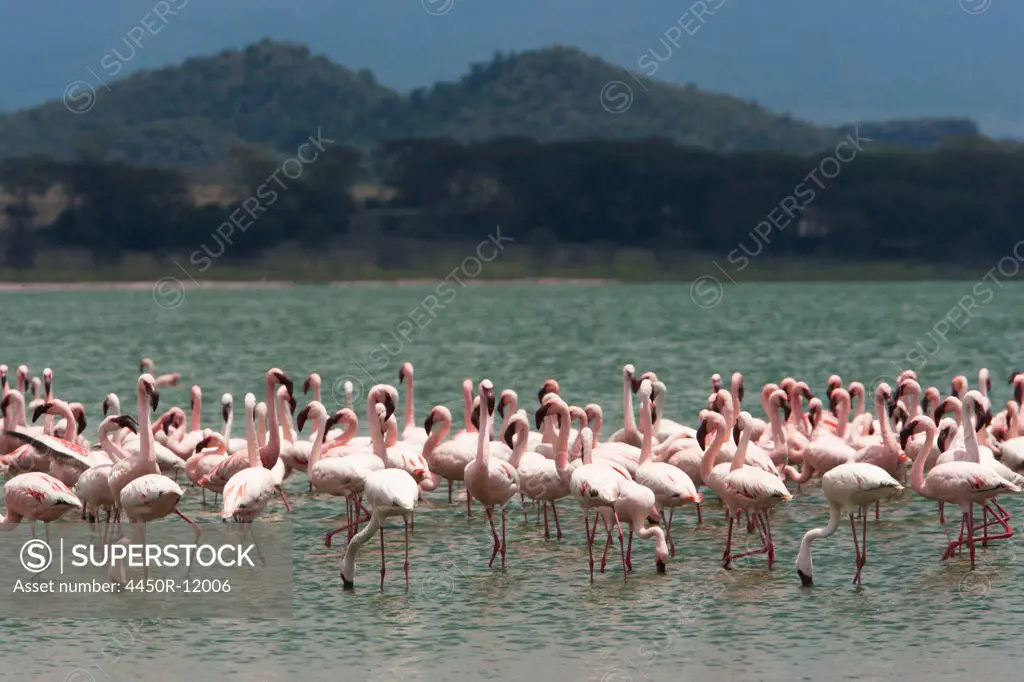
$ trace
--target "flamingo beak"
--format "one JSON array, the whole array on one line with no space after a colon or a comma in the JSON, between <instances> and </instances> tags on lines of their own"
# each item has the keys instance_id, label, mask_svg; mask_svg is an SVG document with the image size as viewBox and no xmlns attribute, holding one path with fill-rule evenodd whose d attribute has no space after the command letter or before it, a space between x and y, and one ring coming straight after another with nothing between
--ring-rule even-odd
<instances>
[{"instance_id":1,"label":"flamingo beak","mask_svg":"<svg viewBox=\"0 0 1024 682\"><path fill-rule=\"evenodd\" d=\"M429 436L433 427L434 419L433 412L430 412L424 422L424 430Z\"/></svg>"},{"instance_id":2,"label":"flamingo beak","mask_svg":"<svg viewBox=\"0 0 1024 682\"><path fill-rule=\"evenodd\" d=\"M306 421L310 410L310 406L306 405L299 413L296 417L296 423L297 429L300 433L304 427Z\"/></svg>"}]
</instances>

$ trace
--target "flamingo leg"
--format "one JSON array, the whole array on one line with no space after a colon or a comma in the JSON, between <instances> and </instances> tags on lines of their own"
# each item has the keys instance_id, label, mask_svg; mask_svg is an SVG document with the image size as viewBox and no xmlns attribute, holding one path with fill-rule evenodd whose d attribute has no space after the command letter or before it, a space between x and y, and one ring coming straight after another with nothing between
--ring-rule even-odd
<instances>
[{"instance_id":1,"label":"flamingo leg","mask_svg":"<svg viewBox=\"0 0 1024 682\"><path fill-rule=\"evenodd\" d=\"M472 498L467 487L466 492L466 505L467 517L472 517L471 506Z\"/></svg>"},{"instance_id":2,"label":"flamingo leg","mask_svg":"<svg viewBox=\"0 0 1024 682\"><path fill-rule=\"evenodd\" d=\"M593 584L594 576L594 561L592 547L592 538L589 525L589 512L585 511L584 518L585 516L585 531L587 540L588 554L589 558L590 580ZM595 525L596 527L596 520Z\"/></svg>"},{"instance_id":3,"label":"flamingo leg","mask_svg":"<svg viewBox=\"0 0 1024 682\"><path fill-rule=\"evenodd\" d=\"M866 517L862 522L861 548L860 565L857 572L857 585L861 584L861 572L866 563L867 544L866 541Z\"/></svg>"},{"instance_id":4,"label":"flamingo leg","mask_svg":"<svg viewBox=\"0 0 1024 682\"><path fill-rule=\"evenodd\" d=\"M968 523L968 544L972 571L975 567L975 553L974 536L973 513L973 503L967 513Z\"/></svg>"},{"instance_id":5,"label":"flamingo leg","mask_svg":"<svg viewBox=\"0 0 1024 682\"><path fill-rule=\"evenodd\" d=\"M852 511L849 516L855 548L855 556L856 572L853 580L853 584L857 584L860 570L860 553L856 523Z\"/></svg>"},{"instance_id":6,"label":"flamingo leg","mask_svg":"<svg viewBox=\"0 0 1024 682\"><path fill-rule=\"evenodd\" d=\"M552 500L551 504L551 508L556 528L556 538L560 540L563 538L558 517L557 512L556 502Z\"/></svg>"},{"instance_id":7,"label":"flamingo leg","mask_svg":"<svg viewBox=\"0 0 1024 682\"><path fill-rule=\"evenodd\" d=\"M697 520L697 524L700 525L702 524L702 517L701 504L697 502L696 506Z\"/></svg>"},{"instance_id":8,"label":"flamingo leg","mask_svg":"<svg viewBox=\"0 0 1024 682\"><path fill-rule=\"evenodd\" d=\"M409 553L409 523L407 519L405 522L405 555L404 568L406 583L406 591L409 592L409 574L410 570Z\"/></svg>"},{"instance_id":9,"label":"flamingo leg","mask_svg":"<svg viewBox=\"0 0 1024 682\"><path fill-rule=\"evenodd\" d=\"M493 549L488 566L490 568L492 567L495 558L500 550L500 543L493 519L493 506L486 506L485 511L489 522L494 544L493 545Z\"/></svg>"},{"instance_id":10,"label":"flamingo leg","mask_svg":"<svg viewBox=\"0 0 1024 682\"><path fill-rule=\"evenodd\" d=\"M734 518L730 513L729 518L729 525L726 548L723 554L723 568L728 569L730 568L730 555L734 521Z\"/></svg>"},{"instance_id":11,"label":"flamingo leg","mask_svg":"<svg viewBox=\"0 0 1024 682\"><path fill-rule=\"evenodd\" d=\"M285 493L283 485L278 488L279 495L287 511L291 511L292 509L290 504Z\"/></svg>"},{"instance_id":12,"label":"flamingo leg","mask_svg":"<svg viewBox=\"0 0 1024 682\"><path fill-rule=\"evenodd\" d=\"M193 520L183 513L175 506L174 512L185 521L192 526L196 533L195 539L197 542L201 534L201 529L199 525Z\"/></svg>"},{"instance_id":13,"label":"flamingo leg","mask_svg":"<svg viewBox=\"0 0 1024 682\"><path fill-rule=\"evenodd\" d=\"M982 527L983 533L982 546L987 548L989 539L988 532L988 515L989 509L986 504L982 504L983 516L983 522ZM973 504L972 507L973 510Z\"/></svg>"},{"instance_id":14,"label":"flamingo leg","mask_svg":"<svg viewBox=\"0 0 1024 682\"><path fill-rule=\"evenodd\" d=\"M612 534L611 529L603 515L601 517L606 529L607 534L605 546L601 561L600 572L603 574L606 564L607 555L612 542Z\"/></svg>"},{"instance_id":15,"label":"flamingo leg","mask_svg":"<svg viewBox=\"0 0 1024 682\"><path fill-rule=\"evenodd\" d=\"M629 571L632 572L631 557L631 548L632 544L633 534L632 528L630 528L629 531L628 543L626 551L625 558L626 564Z\"/></svg>"},{"instance_id":16,"label":"flamingo leg","mask_svg":"<svg viewBox=\"0 0 1024 682\"><path fill-rule=\"evenodd\" d=\"M523 492L520 493L521 506L524 518L524 523L529 524L527 509L527 505Z\"/></svg>"},{"instance_id":17,"label":"flamingo leg","mask_svg":"<svg viewBox=\"0 0 1024 682\"><path fill-rule=\"evenodd\" d=\"M543 505L544 531L545 540L548 540L550 537L548 521L547 507L546 502Z\"/></svg>"},{"instance_id":18,"label":"flamingo leg","mask_svg":"<svg viewBox=\"0 0 1024 682\"><path fill-rule=\"evenodd\" d=\"M623 568L623 573L624 583L628 579L627 575L626 554L623 545L623 540L624 536L618 514L613 510L615 522L618 530L619 542Z\"/></svg>"},{"instance_id":19,"label":"flamingo leg","mask_svg":"<svg viewBox=\"0 0 1024 682\"><path fill-rule=\"evenodd\" d=\"M384 533L383 524L380 528L380 542L381 556L380 579L380 590L383 591L385 575L386 571L385 566L385 556Z\"/></svg>"},{"instance_id":20,"label":"flamingo leg","mask_svg":"<svg viewBox=\"0 0 1024 682\"><path fill-rule=\"evenodd\" d=\"M448 501L450 505L453 500L453 482L450 478L448 481Z\"/></svg>"},{"instance_id":21,"label":"flamingo leg","mask_svg":"<svg viewBox=\"0 0 1024 682\"><path fill-rule=\"evenodd\" d=\"M670 507L668 516L665 520L665 532L670 551L670 556L674 558L675 552L674 543L671 536L671 524L674 513L674 507Z\"/></svg>"},{"instance_id":22,"label":"flamingo leg","mask_svg":"<svg viewBox=\"0 0 1024 682\"><path fill-rule=\"evenodd\" d=\"M939 507L940 523L943 524L945 523L944 510L944 502L940 501L939 503Z\"/></svg>"},{"instance_id":23,"label":"flamingo leg","mask_svg":"<svg viewBox=\"0 0 1024 682\"><path fill-rule=\"evenodd\" d=\"M506 565L506 553L507 549L506 534L506 510L503 504L501 508L502 520L501 553L502 567L503 570Z\"/></svg>"},{"instance_id":24,"label":"flamingo leg","mask_svg":"<svg viewBox=\"0 0 1024 682\"><path fill-rule=\"evenodd\" d=\"M876 501L875 510L875 520L878 521L880 517L880 501Z\"/></svg>"}]
</instances>

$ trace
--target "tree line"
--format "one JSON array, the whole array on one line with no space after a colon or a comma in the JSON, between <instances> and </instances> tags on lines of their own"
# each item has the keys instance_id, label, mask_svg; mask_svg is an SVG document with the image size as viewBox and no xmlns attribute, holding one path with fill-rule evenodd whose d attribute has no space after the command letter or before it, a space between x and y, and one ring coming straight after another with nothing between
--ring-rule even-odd
<instances>
[{"instance_id":1,"label":"tree line","mask_svg":"<svg viewBox=\"0 0 1024 682\"><path fill-rule=\"evenodd\" d=\"M283 244L318 252L358 233L387 245L388 240L473 241L497 224L540 252L554 243L716 254L736 268L744 259L810 257L971 265L1002 258L1019 239L1018 219L1024 212L1024 151L1007 145L950 142L929 153L872 147L863 141L811 156L776 153L720 154L681 146L665 139L542 142L520 137L469 143L440 138L384 142L370 153L330 145L313 161L284 174L288 161L247 146L234 149L228 162L199 176L175 169L131 166L92 152L66 162L38 156L8 158L0 166L4 256L9 267L34 268L37 254L54 248L87 250L98 263L116 263L128 253L166 255L221 249L224 257L242 262ZM43 219L47 201L59 201L51 219ZM221 244L226 228L246 236ZM277 190L271 202L266 187Z\"/></svg>"}]
</instances>

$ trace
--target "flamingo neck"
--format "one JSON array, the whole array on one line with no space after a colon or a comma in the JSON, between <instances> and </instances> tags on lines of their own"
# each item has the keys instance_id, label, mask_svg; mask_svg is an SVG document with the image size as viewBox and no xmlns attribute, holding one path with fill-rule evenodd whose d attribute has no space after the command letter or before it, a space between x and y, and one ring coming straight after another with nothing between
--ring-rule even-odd
<instances>
[{"instance_id":1,"label":"flamingo neck","mask_svg":"<svg viewBox=\"0 0 1024 682\"><path fill-rule=\"evenodd\" d=\"M711 447L706 450L701 465L701 474L703 481L708 481L714 468L715 460L730 432L727 423L724 419L717 419L715 422L715 436Z\"/></svg>"},{"instance_id":2,"label":"flamingo neck","mask_svg":"<svg viewBox=\"0 0 1024 682\"><path fill-rule=\"evenodd\" d=\"M480 416L477 454L475 460L480 467L486 467L489 462L489 455L488 436L491 428L489 411L485 400L481 395L480 406Z\"/></svg>"},{"instance_id":3,"label":"flamingo neck","mask_svg":"<svg viewBox=\"0 0 1024 682\"><path fill-rule=\"evenodd\" d=\"M920 494L923 494L926 482L924 474L924 470L925 464L935 446L936 427L932 425L926 425L924 444L922 449L913 463L909 476L911 487Z\"/></svg>"},{"instance_id":4,"label":"flamingo neck","mask_svg":"<svg viewBox=\"0 0 1024 682\"><path fill-rule=\"evenodd\" d=\"M498 431L499 437L502 437L505 432L512 417L518 410L518 403L517 396L513 393L508 394L508 405L504 408L506 412L501 425Z\"/></svg>"},{"instance_id":5,"label":"flamingo neck","mask_svg":"<svg viewBox=\"0 0 1024 682\"><path fill-rule=\"evenodd\" d=\"M279 426L276 395L273 382L269 378L267 382L266 393L267 416L266 420L269 433L266 443L271 453L275 454L279 453L280 443L280 431ZM270 463L270 467L277 461L275 456L275 461Z\"/></svg>"},{"instance_id":6,"label":"flamingo neck","mask_svg":"<svg viewBox=\"0 0 1024 682\"><path fill-rule=\"evenodd\" d=\"M115 463L131 456L131 454L118 443L114 442L110 437L110 433L119 429L100 429L99 434L99 441L102 449Z\"/></svg>"},{"instance_id":7,"label":"flamingo neck","mask_svg":"<svg viewBox=\"0 0 1024 682\"><path fill-rule=\"evenodd\" d=\"M561 405L559 405L558 417L560 426L558 434L558 439L556 451L556 470L560 478L565 482L570 481L571 475L568 469L569 461L569 435L571 420L568 409Z\"/></svg>"},{"instance_id":8,"label":"flamingo neck","mask_svg":"<svg viewBox=\"0 0 1024 682\"><path fill-rule=\"evenodd\" d=\"M741 432L739 443L731 466L729 471L735 471L741 468L745 465L745 461L752 430L749 428L743 428Z\"/></svg>"},{"instance_id":9,"label":"flamingo neck","mask_svg":"<svg viewBox=\"0 0 1024 682\"><path fill-rule=\"evenodd\" d=\"M410 371L408 378L408 387L404 409L404 421L403 428L415 427L414 406L414 380L413 373Z\"/></svg>"},{"instance_id":10,"label":"flamingo neck","mask_svg":"<svg viewBox=\"0 0 1024 682\"><path fill-rule=\"evenodd\" d=\"M193 402L190 425L190 431L202 431L201 420L202 398L201 393L197 393Z\"/></svg>"},{"instance_id":11,"label":"flamingo neck","mask_svg":"<svg viewBox=\"0 0 1024 682\"><path fill-rule=\"evenodd\" d=\"M230 440L233 424L233 409L228 412L227 420L226 418L223 428L222 434L225 440Z\"/></svg>"},{"instance_id":12,"label":"flamingo neck","mask_svg":"<svg viewBox=\"0 0 1024 682\"><path fill-rule=\"evenodd\" d=\"M255 409L251 410L247 410L248 411L246 428L247 452L250 467L260 466L259 445L255 420Z\"/></svg>"},{"instance_id":13,"label":"flamingo neck","mask_svg":"<svg viewBox=\"0 0 1024 682\"><path fill-rule=\"evenodd\" d=\"M890 421L888 417L885 413L885 407L882 401L876 399L875 403L876 413L879 422L882 440L886 448L891 452L899 454L900 450L899 445L893 433Z\"/></svg>"},{"instance_id":14,"label":"flamingo neck","mask_svg":"<svg viewBox=\"0 0 1024 682\"><path fill-rule=\"evenodd\" d=\"M796 563L797 569L809 579L813 577L813 564L811 554L811 543L817 539L827 537L835 533L838 528L842 509L838 503L830 502L829 507L829 519L827 525L823 528L817 528L807 531L801 541Z\"/></svg>"},{"instance_id":15,"label":"flamingo neck","mask_svg":"<svg viewBox=\"0 0 1024 682\"><path fill-rule=\"evenodd\" d=\"M443 419L436 425L432 426L431 432L423 446L422 453L423 457L429 460L436 448L440 443L448 434L451 428L451 423L450 419Z\"/></svg>"},{"instance_id":16,"label":"flamingo neck","mask_svg":"<svg viewBox=\"0 0 1024 682\"><path fill-rule=\"evenodd\" d=\"M464 403L464 411L465 431L469 433L473 433L477 431L477 428L473 426L471 418L472 408L472 389L464 385L463 389Z\"/></svg>"},{"instance_id":17,"label":"flamingo neck","mask_svg":"<svg viewBox=\"0 0 1024 682\"><path fill-rule=\"evenodd\" d=\"M281 415L281 429L283 432L284 441L291 443L295 441L295 435L292 426L291 416L285 403L285 399L279 395L278 398L279 402L277 406Z\"/></svg>"},{"instance_id":18,"label":"flamingo neck","mask_svg":"<svg viewBox=\"0 0 1024 682\"><path fill-rule=\"evenodd\" d=\"M326 434L326 419L321 419L317 414L316 428L314 435L314 441L312 446L307 470L311 472L313 468L319 459L323 450L324 439Z\"/></svg>"},{"instance_id":19,"label":"flamingo neck","mask_svg":"<svg viewBox=\"0 0 1024 682\"><path fill-rule=\"evenodd\" d=\"M650 397L645 394L641 399L641 428L642 432L641 447L641 452L639 462L639 466L651 461L652 456L653 434L654 429L652 425Z\"/></svg>"},{"instance_id":20,"label":"flamingo neck","mask_svg":"<svg viewBox=\"0 0 1024 682\"><path fill-rule=\"evenodd\" d=\"M849 425L849 419L851 408L849 398L844 394L837 408L837 425L835 435L839 438L844 438L847 432Z\"/></svg>"},{"instance_id":21,"label":"flamingo neck","mask_svg":"<svg viewBox=\"0 0 1024 682\"><path fill-rule=\"evenodd\" d=\"M151 410L144 387L140 386L137 393L137 407L139 418L140 456L148 460L152 463L156 464L156 454L153 444L153 430L151 416Z\"/></svg>"},{"instance_id":22,"label":"flamingo neck","mask_svg":"<svg viewBox=\"0 0 1024 682\"><path fill-rule=\"evenodd\" d=\"M514 447L512 454L509 459L509 463L513 468L518 469L520 463L525 451L528 439L529 427L528 422L517 429Z\"/></svg>"},{"instance_id":23,"label":"flamingo neck","mask_svg":"<svg viewBox=\"0 0 1024 682\"><path fill-rule=\"evenodd\" d=\"M636 431L636 424L633 410L631 384L628 376L624 375L623 382L623 396L624 430L629 431Z\"/></svg>"},{"instance_id":24,"label":"flamingo neck","mask_svg":"<svg viewBox=\"0 0 1024 682\"><path fill-rule=\"evenodd\" d=\"M352 582L355 576L355 558L359 548L377 532L380 528L380 522L379 515L375 509L367 525L351 539L347 545L342 565L341 574L344 580Z\"/></svg>"},{"instance_id":25,"label":"flamingo neck","mask_svg":"<svg viewBox=\"0 0 1024 682\"><path fill-rule=\"evenodd\" d=\"M367 399L367 405L368 421L370 432L370 437L373 451L382 459L386 467L387 461L387 453L381 430L381 421L376 409L377 401L372 393Z\"/></svg>"}]
</instances>

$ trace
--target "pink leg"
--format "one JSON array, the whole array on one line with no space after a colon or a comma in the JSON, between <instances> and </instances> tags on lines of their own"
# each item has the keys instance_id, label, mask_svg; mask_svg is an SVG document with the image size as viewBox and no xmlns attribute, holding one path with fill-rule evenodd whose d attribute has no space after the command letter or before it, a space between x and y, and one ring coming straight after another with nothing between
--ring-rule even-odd
<instances>
[{"instance_id":1,"label":"pink leg","mask_svg":"<svg viewBox=\"0 0 1024 682\"><path fill-rule=\"evenodd\" d=\"M521 506L524 517L524 523L528 524L529 523L527 511L527 504L524 495L520 492Z\"/></svg>"},{"instance_id":2,"label":"pink leg","mask_svg":"<svg viewBox=\"0 0 1024 682\"><path fill-rule=\"evenodd\" d=\"M506 565L506 553L507 549L506 538L506 511L503 504L501 508L502 518L502 525L501 550L502 569L504 569Z\"/></svg>"},{"instance_id":3,"label":"pink leg","mask_svg":"<svg viewBox=\"0 0 1024 682\"><path fill-rule=\"evenodd\" d=\"M409 571L410 567L409 556L409 524L407 520L405 523L405 556L404 567L406 582L406 589L409 593Z\"/></svg>"},{"instance_id":4,"label":"pink leg","mask_svg":"<svg viewBox=\"0 0 1024 682\"><path fill-rule=\"evenodd\" d=\"M543 505L544 530L544 536L547 541L550 538L548 520L548 516L546 502Z\"/></svg>"},{"instance_id":5,"label":"pink leg","mask_svg":"<svg viewBox=\"0 0 1024 682\"><path fill-rule=\"evenodd\" d=\"M385 567L385 551L383 530L383 526L381 526L380 531L381 564L380 571L380 590L383 591L386 568Z\"/></svg>"},{"instance_id":6,"label":"pink leg","mask_svg":"<svg viewBox=\"0 0 1024 682\"><path fill-rule=\"evenodd\" d=\"M605 568L607 555L612 542L612 536L611 529L602 515L601 517L607 531L606 543L601 562L600 570L603 574Z\"/></svg>"},{"instance_id":7,"label":"pink leg","mask_svg":"<svg viewBox=\"0 0 1024 682\"><path fill-rule=\"evenodd\" d=\"M702 525L702 517L701 504L697 502L696 506L697 520L698 525Z\"/></svg>"},{"instance_id":8,"label":"pink leg","mask_svg":"<svg viewBox=\"0 0 1024 682\"><path fill-rule=\"evenodd\" d=\"M198 540L201 534L201 529L199 525L187 516L180 511L179 509L175 508L174 512L194 528L196 535L196 540Z\"/></svg>"},{"instance_id":9,"label":"pink leg","mask_svg":"<svg viewBox=\"0 0 1024 682\"><path fill-rule=\"evenodd\" d=\"M626 565L629 571L632 572L631 557L631 548L633 536L633 532L630 528L628 539L628 545L626 551L625 557Z\"/></svg>"},{"instance_id":10,"label":"pink leg","mask_svg":"<svg viewBox=\"0 0 1024 682\"><path fill-rule=\"evenodd\" d=\"M448 481L448 499L450 505L453 500L453 482L450 478Z\"/></svg>"},{"instance_id":11,"label":"pink leg","mask_svg":"<svg viewBox=\"0 0 1024 682\"><path fill-rule=\"evenodd\" d=\"M878 521L880 517L880 501L876 501L875 512L875 520Z\"/></svg>"},{"instance_id":12,"label":"pink leg","mask_svg":"<svg viewBox=\"0 0 1024 682\"><path fill-rule=\"evenodd\" d=\"M668 516L665 520L665 532L670 551L670 556L674 558L675 554L674 543L671 536L671 524L674 513L674 507L670 507Z\"/></svg>"},{"instance_id":13,"label":"pink leg","mask_svg":"<svg viewBox=\"0 0 1024 682\"><path fill-rule=\"evenodd\" d=\"M620 520L616 512L615 514L615 521L618 531L621 558L622 558L623 571L624 583L627 579L627 573L626 556L623 545L623 539L624 535L621 526Z\"/></svg>"},{"instance_id":14,"label":"pink leg","mask_svg":"<svg viewBox=\"0 0 1024 682\"><path fill-rule=\"evenodd\" d=\"M467 487L466 492L466 503L467 517L471 517L472 513L471 510L471 506L472 498Z\"/></svg>"},{"instance_id":15,"label":"pink leg","mask_svg":"<svg viewBox=\"0 0 1024 682\"><path fill-rule=\"evenodd\" d=\"M560 529L560 525L558 517L557 512L556 502L552 501L551 504L551 508L555 523L556 527L556 538L560 540L562 537L562 533Z\"/></svg>"},{"instance_id":16,"label":"pink leg","mask_svg":"<svg viewBox=\"0 0 1024 682\"><path fill-rule=\"evenodd\" d=\"M939 504L940 523L943 524L945 523L944 512L944 502L940 501Z\"/></svg>"},{"instance_id":17,"label":"pink leg","mask_svg":"<svg viewBox=\"0 0 1024 682\"><path fill-rule=\"evenodd\" d=\"M585 518L585 530L587 542L589 561L590 577L591 583L593 583L594 577L594 561L592 548L593 542L589 525L589 512L585 510L584 514ZM595 522L595 528L596 526L596 520Z\"/></svg>"},{"instance_id":18,"label":"pink leg","mask_svg":"<svg viewBox=\"0 0 1024 682\"><path fill-rule=\"evenodd\" d=\"M278 488L281 499L287 511L291 512L291 507L287 499L283 486Z\"/></svg>"},{"instance_id":19,"label":"pink leg","mask_svg":"<svg viewBox=\"0 0 1024 682\"><path fill-rule=\"evenodd\" d=\"M860 553L857 529L853 514L851 512L850 516L850 520L855 549L855 556L856 572L853 580L853 584L857 584L860 568Z\"/></svg>"},{"instance_id":20,"label":"pink leg","mask_svg":"<svg viewBox=\"0 0 1024 682\"><path fill-rule=\"evenodd\" d=\"M485 510L491 528L493 540L493 549L488 566L489 568L493 566L493 562L500 550L500 543L496 529L493 520L493 507L487 506Z\"/></svg>"},{"instance_id":21,"label":"pink leg","mask_svg":"<svg viewBox=\"0 0 1024 682\"><path fill-rule=\"evenodd\" d=\"M968 542L971 565L971 569L973 570L975 566L974 526L973 521L973 503L968 512Z\"/></svg>"}]
</instances>

